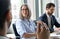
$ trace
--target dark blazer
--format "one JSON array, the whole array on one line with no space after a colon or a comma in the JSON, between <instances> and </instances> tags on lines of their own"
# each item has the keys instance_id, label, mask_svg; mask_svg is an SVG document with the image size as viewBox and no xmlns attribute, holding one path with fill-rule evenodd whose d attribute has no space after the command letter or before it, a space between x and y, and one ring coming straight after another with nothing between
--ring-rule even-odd
<instances>
[{"instance_id":1,"label":"dark blazer","mask_svg":"<svg viewBox=\"0 0 60 39\"><path fill-rule=\"evenodd\" d=\"M52 15L51 20L51 28L49 28L50 30L50 32L54 32L53 26L55 25L56 27L60 27L60 25L57 21L54 15ZM40 20L47 24L48 26L48 21L46 13L44 14L40 17L37 19Z\"/></svg>"}]
</instances>

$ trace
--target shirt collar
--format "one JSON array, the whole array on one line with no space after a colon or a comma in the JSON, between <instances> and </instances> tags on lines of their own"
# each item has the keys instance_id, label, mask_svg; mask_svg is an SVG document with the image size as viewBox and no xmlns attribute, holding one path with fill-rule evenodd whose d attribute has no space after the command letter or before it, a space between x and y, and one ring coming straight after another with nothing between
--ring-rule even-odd
<instances>
[{"instance_id":1,"label":"shirt collar","mask_svg":"<svg viewBox=\"0 0 60 39\"><path fill-rule=\"evenodd\" d=\"M50 16L46 13L47 17L53 17L51 16L53 15Z\"/></svg>"},{"instance_id":2,"label":"shirt collar","mask_svg":"<svg viewBox=\"0 0 60 39\"><path fill-rule=\"evenodd\" d=\"M25 18L24 17L24 21L29 22L29 20Z\"/></svg>"}]
</instances>

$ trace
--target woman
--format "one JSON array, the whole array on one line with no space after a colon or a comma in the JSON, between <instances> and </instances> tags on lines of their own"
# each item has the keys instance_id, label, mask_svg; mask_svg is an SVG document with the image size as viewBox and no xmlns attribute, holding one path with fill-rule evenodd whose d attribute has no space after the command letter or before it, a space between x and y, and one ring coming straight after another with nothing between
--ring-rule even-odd
<instances>
[{"instance_id":1,"label":"woman","mask_svg":"<svg viewBox=\"0 0 60 39\"><path fill-rule=\"evenodd\" d=\"M37 35L38 33L36 33L36 28L35 27L36 26L35 23L32 20L30 20L30 17L31 17L31 11L29 9L27 4L23 4L21 7L20 11L21 13L20 13L20 19L17 20L16 22L16 28L17 28L17 31L18 33L21 37L20 39L35 39L36 37L39 38L37 37L38 35ZM42 25L42 22L41 23L40 22L39 23L37 22L38 25L40 26L39 24L41 24ZM45 29L46 31L47 29ZM44 29L42 28L42 29ZM44 24L44 23L43 23ZM44 25L45 26L45 25ZM46 27L45 27L46 28Z\"/></svg>"}]
</instances>

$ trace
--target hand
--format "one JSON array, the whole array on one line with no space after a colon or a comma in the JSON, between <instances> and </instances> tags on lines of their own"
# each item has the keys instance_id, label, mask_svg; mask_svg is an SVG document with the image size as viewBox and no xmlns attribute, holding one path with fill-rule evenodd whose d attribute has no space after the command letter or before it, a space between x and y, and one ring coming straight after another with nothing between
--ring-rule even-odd
<instances>
[{"instance_id":1,"label":"hand","mask_svg":"<svg viewBox=\"0 0 60 39\"><path fill-rule=\"evenodd\" d=\"M59 28L55 28L55 31L60 31L60 26Z\"/></svg>"},{"instance_id":2,"label":"hand","mask_svg":"<svg viewBox=\"0 0 60 39\"><path fill-rule=\"evenodd\" d=\"M9 38L12 39L14 38Z\"/></svg>"},{"instance_id":3,"label":"hand","mask_svg":"<svg viewBox=\"0 0 60 39\"><path fill-rule=\"evenodd\" d=\"M37 25L37 39L49 39L50 32L46 24L42 22L38 22Z\"/></svg>"}]
</instances>

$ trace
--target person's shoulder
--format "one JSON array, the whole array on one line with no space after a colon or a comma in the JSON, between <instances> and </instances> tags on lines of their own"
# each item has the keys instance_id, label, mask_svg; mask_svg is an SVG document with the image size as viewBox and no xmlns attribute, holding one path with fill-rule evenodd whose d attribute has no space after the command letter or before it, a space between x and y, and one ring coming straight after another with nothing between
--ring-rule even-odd
<instances>
[{"instance_id":1,"label":"person's shoulder","mask_svg":"<svg viewBox=\"0 0 60 39\"><path fill-rule=\"evenodd\" d=\"M34 20L30 20L30 23L35 25L35 24Z\"/></svg>"},{"instance_id":2,"label":"person's shoulder","mask_svg":"<svg viewBox=\"0 0 60 39\"><path fill-rule=\"evenodd\" d=\"M16 22L22 22L22 19L17 19Z\"/></svg>"},{"instance_id":3,"label":"person's shoulder","mask_svg":"<svg viewBox=\"0 0 60 39\"><path fill-rule=\"evenodd\" d=\"M35 21L30 19L30 22L33 23L35 23L33 22Z\"/></svg>"},{"instance_id":4,"label":"person's shoulder","mask_svg":"<svg viewBox=\"0 0 60 39\"><path fill-rule=\"evenodd\" d=\"M45 18L46 16L46 14L44 14L39 17L40 18Z\"/></svg>"},{"instance_id":5,"label":"person's shoulder","mask_svg":"<svg viewBox=\"0 0 60 39\"><path fill-rule=\"evenodd\" d=\"M53 18L56 18L54 17L56 16L52 15Z\"/></svg>"},{"instance_id":6,"label":"person's shoulder","mask_svg":"<svg viewBox=\"0 0 60 39\"><path fill-rule=\"evenodd\" d=\"M53 14L52 17L55 17Z\"/></svg>"},{"instance_id":7,"label":"person's shoulder","mask_svg":"<svg viewBox=\"0 0 60 39\"><path fill-rule=\"evenodd\" d=\"M31 19L28 21L33 22L33 20Z\"/></svg>"}]
</instances>

